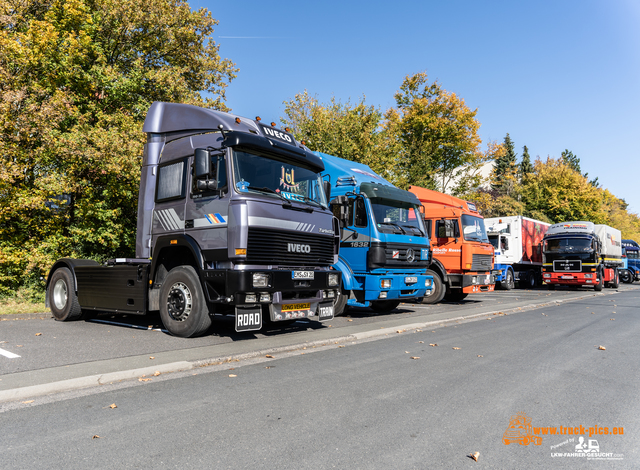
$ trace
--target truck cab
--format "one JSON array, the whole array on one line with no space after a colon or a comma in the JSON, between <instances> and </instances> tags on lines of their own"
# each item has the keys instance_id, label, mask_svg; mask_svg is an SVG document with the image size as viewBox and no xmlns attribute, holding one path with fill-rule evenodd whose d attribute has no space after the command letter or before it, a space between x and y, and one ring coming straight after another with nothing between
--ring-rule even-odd
<instances>
[{"instance_id":1,"label":"truck cab","mask_svg":"<svg viewBox=\"0 0 640 470\"><path fill-rule=\"evenodd\" d=\"M318 153L325 166L325 174L331 185L331 206L340 223L340 256L334 268L342 273L342 288L336 301L335 312L339 315L347 306L369 307L378 312L391 311L404 301L421 301L424 296L431 294L432 278L425 273L430 261L430 246L420 212L420 203L414 195L398 188L371 170L368 166L323 153Z\"/></svg>"},{"instance_id":2,"label":"truck cab","mask_svg":"<svg viewBox=\"0 0 640 470\"><path fill-rule=\"evenodd\" d=\"M137 314L158 311L165 327L174 335L187 337L200 335L209 328L213 313L236 315L236 331L252 331L262 328L263 317L273 322L313 317L320 320L333 319L333 303L340 284L340 273L331 267L337 261L339 246L339 227L329 208L321 175L324 168L322 160L296 141L290 133L259 121L190 105L154 102L142 127L147 136L141 171L135 258L116 258L102 265L89 260L60 259L50 271L47 299L57 320L72 320L89 311Z\"/></svg>"}]
</instances>

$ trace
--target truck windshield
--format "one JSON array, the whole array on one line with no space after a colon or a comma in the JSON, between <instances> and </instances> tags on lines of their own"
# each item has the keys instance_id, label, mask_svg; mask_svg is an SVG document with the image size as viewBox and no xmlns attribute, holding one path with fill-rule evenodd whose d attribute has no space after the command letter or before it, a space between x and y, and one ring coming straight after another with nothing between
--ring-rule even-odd
<instances>
[{"instance_id":1,"label":"truck windshield","mask_svg":"<svg viewBox=\"0 0 640 470\"><path fill-rule=\"evenodd\" d=\"M491 235L488 237L490 242L494 247L496 249L500 248L499 247L499 236L497 235Z\"/></svg>"},{"instance_id":2,"label":"truck windshield","mask_svg":"<svg viewBox=\"0 0 640 470\"><path fill-rule=\"evenodd\" d=\"M587 238L562 238L560 239L549 239L544 242L544 252L584 252L592 250L591 240Z\"/></svg>"},{"instance_id":3,"label":"truck windshield","mask_svg":"<svg viewBox=\"0 0 640 470\"><path fill-rule=\"evenodd\" d=\"M465 240L470 241L477 241L482 242L489 243L484 223L484 219L474 216L463 214L461 217L463 232L463 236Z\"/></svg>"},{"instance_id":4,"label":"truck windshield","mask_svg":"<svg viewBox=\"0 0 640 470\"><path fill-rule=\"evenodd\" d=\"M233 150L233 161L234 185L238 192L251 192L270 195L291 201L295 201L327 208L327 203L320 174L310 169L250 152Z\"/></svg>"},{"instance_id":5,"label":"truck windshield","mask_svg":"<svg viewBox=\"0 0 640 470\"><path fill-rule=\"evenodd\" d=\"M416 205L401 201L380 198L370 199L374 217L374 221L379 231L385 233L398 233L424 236L425 233L421 215Z\"/></svg>"},{"instance_id":6,"label":"truck windshield","mask_svg":"<svg viewBox=\"0 0 640 470\"><path fill-rule=\"evenodd\" d=\"M640 259L640 251L630 250L627 249L626 254L627 258L630 259Z\"/></svg>"}]
</instances>

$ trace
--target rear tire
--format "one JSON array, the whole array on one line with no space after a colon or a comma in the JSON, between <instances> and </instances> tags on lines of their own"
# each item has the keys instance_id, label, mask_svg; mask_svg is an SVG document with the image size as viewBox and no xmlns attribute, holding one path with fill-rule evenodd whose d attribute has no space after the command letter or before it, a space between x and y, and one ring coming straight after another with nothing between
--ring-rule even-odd
<instances>
[{"instance_id":1,"label":"rear tire","mask_svg":"<svg viewBox=\"0 0 640 470\"><path fill-rule=\"evenodd\" d=\"M71 272L68 268L64 267L56 270L52 275L48 290L49 304L54 318L58 321L71 321L81 319L83 314L76 295L74 278Z\"/></svg>"},{"instance_id":2,"label":"rear tire","mask_svg":"<svg viewBox=\"0 0 640 470\"><path fill-rule=\"evenodd\" d=\"M535 271L529 271L527 274L527 282L528 288L532 289L536 287L537 286L537 282L536 275Z\"/></svg>"},{"instance_id":3,"label":"rear tire","mask_svg":"<svg viewBox=\"0 0 640 470\"><path fill-rule=\"evenodd\" d=\"M617 269L615 267L614 269L614 280L609 283L609 287L616 289L619 287L619 282L620 278L619 277L619 273Z\"/></svg>"},{"instance_id":4,"label":"rear tire","mask_svg":"<svg viewBox=\"0 0 640 470\"><path fill-rule=\"evenodd\" d=\"M195 269L190 266L179 266L172 269L164 280L160 292L160 316L165 327L172 335L180 337L193 337L203 334L211 326L211 320L199 279Z\"/></svg>"},{"instance_id":5,"label":"rear tire","mask_svg":"<svg viewBox=\"0 0 640 470\"><path fill-rule=\"evenodd\" d=\"M401 302L400 300L384 300L380 301L371 301L371 308L375 311L379 313L388 313L392 311L398 307Z\"/></svg>"},{"instance_id":6,"label":"rear tire","mask_svg":"<svg viewBox=\"0 0 640 470\"><path fill-rule=\"evenodd\" d=\"M426 272L427 275L431 275L433 278L433 283L430 295L425 295L422 302L424 304L434 304L440 302L443 298L446 292L442 279L439 274L429 269Z\"/></svg>"}]
</instances>

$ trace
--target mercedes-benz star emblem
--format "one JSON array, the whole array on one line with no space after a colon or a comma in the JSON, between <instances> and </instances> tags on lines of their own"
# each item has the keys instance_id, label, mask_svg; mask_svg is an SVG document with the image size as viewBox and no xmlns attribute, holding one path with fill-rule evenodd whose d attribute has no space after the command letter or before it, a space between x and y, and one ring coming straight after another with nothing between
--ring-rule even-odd
<instances>
[{"instance_id":1,"label":"mercedes-benz star emblem","mask_svg":"<svg viewBox=\"0 0 640 470\"><path fill-rule=\"evenodd\" d=\"M414 249L407 249L406 256L406 258L407 262L412 263L415 259L415 254L413 250Z\"/></svg>"}]
</instances>

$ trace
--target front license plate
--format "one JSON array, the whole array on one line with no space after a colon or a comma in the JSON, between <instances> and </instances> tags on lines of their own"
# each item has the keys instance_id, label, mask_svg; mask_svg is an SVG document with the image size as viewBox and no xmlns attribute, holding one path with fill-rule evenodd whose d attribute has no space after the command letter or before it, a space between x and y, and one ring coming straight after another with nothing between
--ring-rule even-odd
<instances>
[{"instance_id":1,"label":"front license plate","mask_svg":"<svg viewBox=\"0 0 640 470\"><path fill-rule=\"evenodd\" d=\"M569 276L563 275L565 276L561 276L561 279L573 279L573 276Z\"/></svg>"},{"instance_id":2,"label":"front license plate","mask_svg":"<svg viewBox=\"0 0 640 470\"><path fill-rule=\"evenodd\" d=\"M410 284L414 284L418 282L418 278L416 277L412 276L410 277L405 277L405 283L409 285Z\"/></svg>"},{"instance_id":3,"label":"front license plate","mask_svg":"<svg viewBox=\"0 0 640 470\"><path fill-rule=\"evenodd\" d=\"M306 310L310 310L310 303L298 303L296 304L286 304L282 305L281 310L283 312L297 311Z\"/></svg>"},{"instance_id":4,"label":"front license plate","mask_svg":"<svg viewBox=\"0 0 640 470\"><path fill-rule=\"evenodd\" d=\"M306 279L304 280L310 279L314 279L314 271L293 271L292 274L292 279Z\"/></svg>"}]
</instances>

